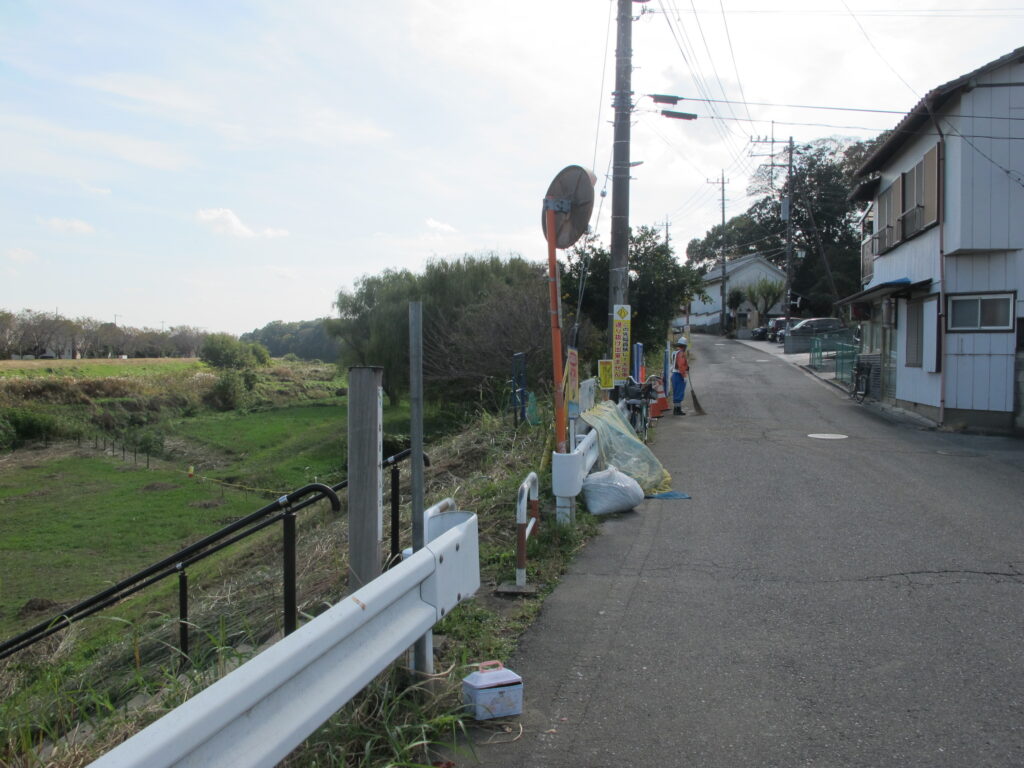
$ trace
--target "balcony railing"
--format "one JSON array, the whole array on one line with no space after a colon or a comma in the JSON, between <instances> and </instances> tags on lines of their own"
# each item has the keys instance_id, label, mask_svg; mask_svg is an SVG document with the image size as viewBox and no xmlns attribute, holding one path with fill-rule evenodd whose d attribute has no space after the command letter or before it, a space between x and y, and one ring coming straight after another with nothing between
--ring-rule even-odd
<instances>
[{"instance_id":1,"label":"balcony railing","mask_svg":"<svg viewBox=\"0 0 1024 768\"><path fill-rule=\"evenodd\" d=\"M862 284L869 282L873 275L873 264L877 254L877 236L871 236L862 241L861 248L861 272Z\"/></svg>"},{"instance_id":2,"label":"balcony railing","mask_svg":"<svg viewBox=\"0 0 1024 768\"><path fill-rule=\"evenodd\" d=\"M924 221L924 205L918 205L900 214L900 219L902 226L903 239L908 238L920 231L923 227Z\"/></svg>"}]
</instances>

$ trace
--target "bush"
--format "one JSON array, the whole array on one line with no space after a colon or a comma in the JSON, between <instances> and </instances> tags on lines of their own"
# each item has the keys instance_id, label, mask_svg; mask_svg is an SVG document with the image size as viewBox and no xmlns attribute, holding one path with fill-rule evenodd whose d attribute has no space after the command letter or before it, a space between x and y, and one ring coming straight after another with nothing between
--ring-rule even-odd
<instances>
[{"instance_id":1,"label":"bush","mask_svg":"<svg viewBox=\"0 0 1024 768\"><path fill-rule=\"evenodd\" d=\"M226 411L240 409L246 405L248 397L246 386L242 375L234 370L223 370L208 394L206 399L209 406L221 411Z\"/></svg>"},{"instance_id":2,"label":"bush","mask_svg":"<svg viewBox=\"0 0 1024 768\"><path fill-rule=\"evenodd\" d=\"M67 438L80 436L82 432L81 426L67 421L53 414L26 408L10 408L0 412L0 447L17 447L29 441Z\"/></svg>"},{"instance_id":3,"label":"bush","mask_svg":"<svg viewBox=\"0 0 1024 768\"><path fill-rule=\"evenodd\" d=\"M10 423L5 416L0 415L0 451L9 450L14 448L16 435L14 427Z\"/></svg>"},{"instance_id":4,"label":"bush","mask_svg":"<svg viewBox=\"0 0 1024 768\"><path fill-rule=\"evenodd\" d=\"M205 338L200 354L200 359L214 367L224 369L241 369L268 365L271 359L268 350L259 343L243 343L229 334L219 333L209 335Z\"/></svg>"}]
</instances>

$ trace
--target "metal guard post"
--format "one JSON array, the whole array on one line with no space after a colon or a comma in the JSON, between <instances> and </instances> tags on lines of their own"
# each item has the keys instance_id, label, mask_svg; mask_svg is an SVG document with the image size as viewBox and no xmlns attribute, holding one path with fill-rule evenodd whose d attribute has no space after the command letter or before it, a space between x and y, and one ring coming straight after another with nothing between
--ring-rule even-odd
<instances>
[{"instance_id":1,"label":"metal guard post","mask_svg":"<svg viewBox=\"0 0 1024 768\"><path fill-rule=\"evenodd\" d=\"M516 586L521 588L526 586L527 541L529 537L539 523L539 482L536 473L531 472L518 488L516 512L517 539ZM526 510L529 503L529 516Z\"/></svg>"}]
</instances>

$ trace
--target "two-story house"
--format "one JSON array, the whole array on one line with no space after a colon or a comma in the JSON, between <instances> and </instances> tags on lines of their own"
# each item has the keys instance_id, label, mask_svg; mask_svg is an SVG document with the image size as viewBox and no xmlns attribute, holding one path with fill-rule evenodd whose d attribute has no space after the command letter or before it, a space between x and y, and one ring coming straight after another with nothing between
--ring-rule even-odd
<instances>
[{"instance_id":1,"label":"two-story house","mask_svg":"<svg viewBox=\"0 0 1024 768\"><path fill-rule=\"evenodd\" d=\"M1024 316L1024 47L928 92L864 162L852 198L868 202L862 251L862 291L842 301L850 305L854 319L863 320L862 351L878 361L880 397L895 404L918 411L940 424L1008 429L1024 427L1021 411L1022 339L1020 318Z\"/></svg>"},{"instance_id":2,"label":"two-story house","mask_svg":"<svg viewBox=\"0 0 1024 768\"><path fill-rule=\"evenodd\" d=\"M785 272L759 253L753 253L725 261L724 270L721 260L712 266L703 277L704 289L709 301L694 300L690 305L689 324L693 329L714 333L720 332L723 300L727 303L729 291L736 288L744 290L763 279L784 284ZM745 299L730 322L735 328L747 328L751 322L763 322L765 318L757 317L756 307ZM768 315L780 315L784 311L781 302L768 309ZM674 325L681 327L686 324L686 317L681 317L674 320ZM726 312L732 314L727 307Z\"/></svg>"}]
</instances>

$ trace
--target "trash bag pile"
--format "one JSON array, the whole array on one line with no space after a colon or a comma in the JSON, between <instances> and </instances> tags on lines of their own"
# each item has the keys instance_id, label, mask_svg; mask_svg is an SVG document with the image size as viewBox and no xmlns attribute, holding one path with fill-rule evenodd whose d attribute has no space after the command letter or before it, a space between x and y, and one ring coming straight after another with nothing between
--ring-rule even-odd
<instances>
[{"instance_id":1,"label":"trash bag pile","mask_svg":"<svg viewBox=\"0 0 1024 768\"><path fill-rule=\"evenodd\" d=\"M645 494L650 495L671 490L671 476L661 463L638 437L632 427L613 402L604 401L580 415L584 421L597 431L600 458L605 468L614 468L636 481Z\"/></svg>"}]
</instances>

